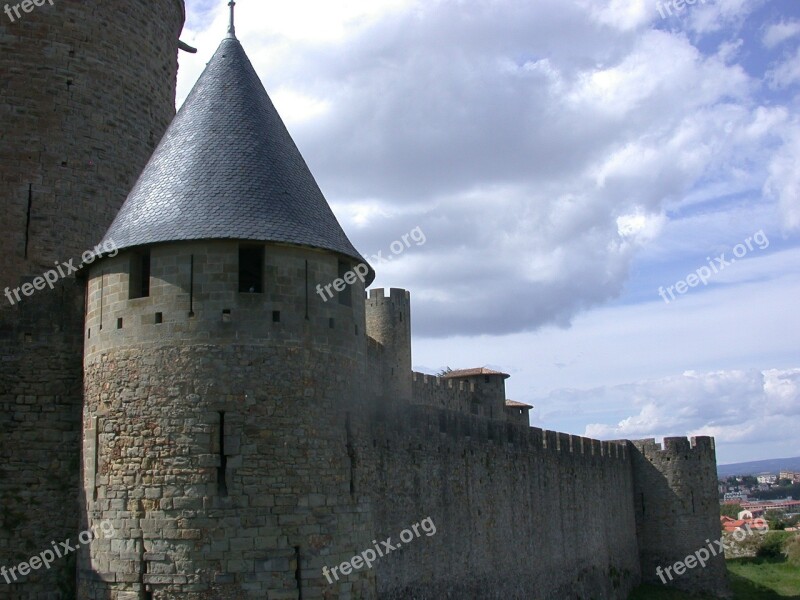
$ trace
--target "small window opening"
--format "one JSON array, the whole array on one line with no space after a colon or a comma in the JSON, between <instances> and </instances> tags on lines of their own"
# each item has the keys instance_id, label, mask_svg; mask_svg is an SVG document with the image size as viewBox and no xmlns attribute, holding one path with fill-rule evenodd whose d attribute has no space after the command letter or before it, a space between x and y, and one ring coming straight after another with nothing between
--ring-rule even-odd
<instances>
[{"instance_id":1,"label":"small window opening","mask_svg":"<svg viewBox=\"0 0 800 600\"><path fill-rule=\"evenodd\" d=\"M264 250L264 246L241 246L239 249L239 293L263 293L263 280Z\"/></svg>"},{"instance_id":2,"label":"small window opening","mask_svg":"<svg viewBox=\"0 0 800 600\"><path fill-rule=\"evenodd\" d=\"M273 311L272 316L272 321L275 323L279 323L281 319L281 315L280 311Z\"/></svg>"},{"instance_id":3,"label":"small window opening","mask_svg":"<svg viewBox=\"0 0 800 600\"><path fill-rule=\"evenodd\" d=\"M301 554L301 550L300 546L295 546L295 561L296 565L295 572L295 578L297 587L298 595L298 600L303 600L302 575Z\"/></svg>"},{"instance_id":4,"label":"small window opening","mask_svg":"<svg viewBox=\"0 0 800 600\"><path fill-rule=\"evenodd\" d=\"M342 291L338 292L338 298L339 304L350 307L352 304L352 284L346 282L346 276L349 274L352 281L352 274L351 274L347 263L343 261L338 261L338 277L345 283L345 287Z\"/></svg>"},{"instance_id":5,"label":"small window opening","mask_svg":"<svg viewBox=\"0 0 800 600\"><path fill-rule=\"evenodd\" d=\"M335 319L333 318L329 318L329 328L334 329L335 327Z\"/></svg>"},{"instance_id":6,"label":"small window opening","mask_svg":"<svg viewBox=\"0 0 800 600\"><path fill-rule=\"evenodd\" d=\"M151 257L149 251L142 251L131 254L130 266L129 295L130 299L150 297Z\"/></svg>"},{"instance_id":7,"label":"small window opening","mask_svg":"<svg viewBox=\"0 0 800 600\"><path fill-rule=\"evenodd\" d=\"M162 312L158 312L156 313L155 314L155 324L162 324L163 322L163 314Z\"/></svg>"},{"instance_id":8,"label":"small window opening","mask_svg":"<svg viewBox=\"0 0 800 600\"><path fill-rule=\"evenodd\" d=\"M117 321L117 329L122 329L123 327L123 318L118 318Z\"/></svg>"},{"instance_id":9,"label":"small window opening","mask_svg":"<svg viewBox=\"0 0 800 600\"><path fill-rule=\"evenodd\" d=\"M221 497L228 497L227 476L227 457L225 451L225 412L221 411L219 413L219 437L218 441L219 445L220 461L220 465L218 468L218 492Z\"/></svg>"}]
</instances>

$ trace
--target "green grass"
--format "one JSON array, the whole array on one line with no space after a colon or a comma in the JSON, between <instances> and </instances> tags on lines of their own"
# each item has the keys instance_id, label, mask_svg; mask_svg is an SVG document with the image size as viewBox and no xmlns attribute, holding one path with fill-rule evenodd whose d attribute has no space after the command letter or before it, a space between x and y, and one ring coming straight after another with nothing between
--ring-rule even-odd
<instances>
[{"instance_id":1,"label":"green grass","mask_svg":"<svg viewBox=\"0 0 800 600\"><path fill-rule=\"evenodd\" d=\"M794 566L782 559L735 559L727 562L731 586L734 594L734 600L800 600L800 568ZM696 600L710 598L707 596L698 596L654 586L641 586L630 595L629 600Z\"/></svg>"},{"instance_id":2,"label":"green grass","mask_svg":"<svg viewBox=\"0 0 800 600\"><path fill-rule=\"evenodd\" d=\"M709 599L712 597L706 596L696 596L681 592L661 587L647 585L643 585L638 588L629 596L628 600L688 600Z\"/></svg>"},{"instance_id":3,"label":"green grass","mask_svg":"<svg viewBox=\"0 0 800 600\"><path fill-rule=\"evenodd\" d=\"M753 598L758 600L787 599L800 600L800 568L790 564L783 559L738 559L728 561L729 575L737 600Z\"/></svg>"}]
</instances>

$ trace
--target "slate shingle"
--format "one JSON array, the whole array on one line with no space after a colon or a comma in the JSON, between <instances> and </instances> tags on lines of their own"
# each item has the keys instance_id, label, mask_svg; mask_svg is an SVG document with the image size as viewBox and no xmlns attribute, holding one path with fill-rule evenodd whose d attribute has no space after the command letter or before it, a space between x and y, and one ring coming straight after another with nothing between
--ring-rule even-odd
<instances>
[{"instance_id":1,"label":"slate shingle","mask_svg":"<svg viewBox=\"0 0 800 600\"><path fill-rule=\"evenodd\" d=\"M169 128L104 238L115 242L119 249L162 242L207 239L230 239L288 243L325 249L365 262L346 236L271 101L239 41L234 36L224 39Z\"/></svg>"}]
</instances>

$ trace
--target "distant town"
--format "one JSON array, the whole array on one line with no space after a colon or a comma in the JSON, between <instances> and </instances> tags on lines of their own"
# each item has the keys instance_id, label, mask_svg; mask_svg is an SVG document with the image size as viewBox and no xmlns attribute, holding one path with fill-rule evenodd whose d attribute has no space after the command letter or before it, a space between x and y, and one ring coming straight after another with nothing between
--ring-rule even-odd
<instances>
[{"instance_id":1,"label":"distant town","mask_svg":"<svg viewBox=\"0 0 800 600\"><path fill-rule=\"evenodd\" d=\"M740 475L724 477L719 480L719 489L723 530L732 531L761 517L769 523L771 529L791 531L800 531L800 471L782 471L775 473L765 473L754 475Z\"/></svg>"}]
</instances>

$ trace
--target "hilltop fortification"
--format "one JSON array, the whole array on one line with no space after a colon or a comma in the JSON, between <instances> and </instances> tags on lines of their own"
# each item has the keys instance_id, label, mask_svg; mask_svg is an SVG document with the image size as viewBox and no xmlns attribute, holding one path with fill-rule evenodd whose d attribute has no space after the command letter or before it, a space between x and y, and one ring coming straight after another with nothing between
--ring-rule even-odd
<instances>
[{"instance_id":1,"label":"hilltop fortification","mask_svg":"<svg viewBox=\"0 0 800 600\"><path fill-rule=\"evenodd\" d=\"M10 584L0 580L0 600L335 600L624 598L641 581L657 582L656 569L683 559L719 535L714 444L711 438L667 439L663 450L652 441L601 441L529 427L528 405L506 399L506 373L485 369L458 370L440 378L412 372L410 292L368 288L375 276L370 266L329 299L314 292L365 264L336 219L231 27L178 115L174 115L176 57L185 8L179 0L86 2L57 0L0 27L4 133L0 166L6 214L0 273L12 289L100 244L115 250L49 288L0 309L0 453L0 566L15 567L57 543L92 529L104 533L46 569L17 569ZM689 590L724 595L727 588L722 560L670 583ZM383 548L370 569L352 557Z\"/></svg>"}]
</instances>

